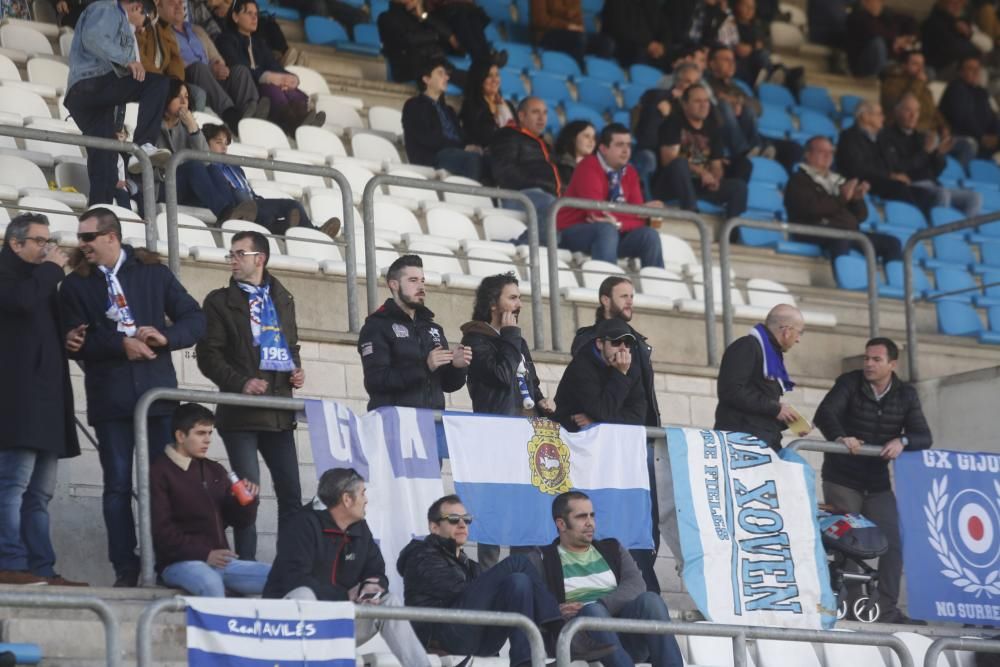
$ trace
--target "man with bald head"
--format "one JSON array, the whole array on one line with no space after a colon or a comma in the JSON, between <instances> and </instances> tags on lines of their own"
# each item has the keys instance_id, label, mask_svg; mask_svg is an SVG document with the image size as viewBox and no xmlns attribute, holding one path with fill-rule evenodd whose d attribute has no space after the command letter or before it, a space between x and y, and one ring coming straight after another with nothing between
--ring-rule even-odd
<instances>
[{"instance_id":1,"label":"man with bald head","mask_svg":"<svg viewBox=\"0 0 1000 667\"><path fill-rule=\"evenodd\" d=\"M714 429L747 433L755 436L777 451L781 449L782 432L798 415L782 397L795 386L785 368L783 355L799 342L805 327L802 314L796 307L781 303L770 310L764 323L755 325L747 335L734 341L725 351L720 367L717 383L718 400Z\"/></svg>"}]
</instances>

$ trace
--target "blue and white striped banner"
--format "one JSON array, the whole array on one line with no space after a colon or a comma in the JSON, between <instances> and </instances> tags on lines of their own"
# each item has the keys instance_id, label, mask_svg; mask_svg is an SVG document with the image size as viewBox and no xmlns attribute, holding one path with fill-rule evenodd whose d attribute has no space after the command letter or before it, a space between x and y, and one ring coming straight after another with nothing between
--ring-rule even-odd
<instances>
[{"instance_id":1,"label":"blue and white striped banner","mask_svg":"<svg viewBox=\"0 0 1000 667\"><path fill-rule=\"evenodd\" d=\"M478 542L516 546L548 545L557 535L551 515L552 499L559 493L572 489L587 492L594 504L599 538L615 537L627 548L652 548L651 505L645 427L603 424L572 434L550 420L446 413L443 420L456 491L476 518L470 529L470 538Z\"/></svg>"},{"instance_id":2,"label":"blue and white striped banner","mask_svg":"<svg viewBox=\"0 0 1000 667\"><path fill-rule=\"evenodd\" d=\"M354 604L343 602L304 602L289 600L264 600L186 597L188 664L193 667L355 667Z\"/></svg>"},{"instance_id":3,"label":"blue and white striped banner","mask_svg":"<svg viewBox=\"0 0 1000 667\"><path fill-rule=\"evenodd\" d=\"M712 622L806 628L831 628L835 620L834 597L830 587L827 561L816 517L815 472L801 456L787 449L778 454L757 438L745 434L692 429L668 428L667 432L681 545L685 562L683 576L686 587L701 612Z\"/></svg>"}]
</instances>

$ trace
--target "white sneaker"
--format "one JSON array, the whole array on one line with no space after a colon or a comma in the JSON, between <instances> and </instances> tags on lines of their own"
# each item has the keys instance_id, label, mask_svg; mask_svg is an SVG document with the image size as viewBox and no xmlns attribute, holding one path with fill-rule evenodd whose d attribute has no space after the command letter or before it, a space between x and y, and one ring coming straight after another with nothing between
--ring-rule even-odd
<instances>
[{"instance_id":1,"label":"white sneaker","mask_svg":"<svg viewBox=\"0 0 1000 667\"><path fill-rule=\"evenodd\" d=\"M172 154L168 149L160 148L148 143L141 145L141 150L146 153L154 167L162 168L167 164ZM128 172L132 174L140 174L142 170L141 164L135 155L130 157L128 164Z\"/></svg>"}]
</instances>

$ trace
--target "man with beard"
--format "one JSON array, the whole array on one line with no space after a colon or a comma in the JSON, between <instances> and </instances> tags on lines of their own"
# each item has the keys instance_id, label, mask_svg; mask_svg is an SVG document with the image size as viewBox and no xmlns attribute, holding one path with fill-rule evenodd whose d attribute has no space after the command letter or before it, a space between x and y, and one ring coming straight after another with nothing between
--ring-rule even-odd
<instances>
[{"instance_id":1,"label":"man with beard","mask_svg":"<svg viewBox=\"0 0 1000 667\"><path fill-rule=\"evenodd\" d=\"M368 411L385 405L444 410L444 392L453 392L464 386L468 367L473 357L472 350L461 344L450 350L442 328L433 321L434 314L424 304L426 294L422 260L418 255L403 255L390 265L386 277L391 296L382 306L368 317L359 335L358 349L362 362L365 388L369 395Z\"/></svg>"}]
</instances>

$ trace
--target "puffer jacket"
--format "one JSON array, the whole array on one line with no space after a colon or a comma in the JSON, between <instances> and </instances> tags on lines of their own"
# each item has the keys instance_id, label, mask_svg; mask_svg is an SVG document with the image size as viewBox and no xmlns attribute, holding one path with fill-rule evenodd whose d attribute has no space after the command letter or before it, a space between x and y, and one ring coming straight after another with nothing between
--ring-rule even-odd
<instances>
[{"instance_id":1,"label":"puffer jacket","mask_svg":"<svg viewBox=\"0 0 1000 667\"><path fill-rule=\"evenodd\" d=\"M450 608L469 584L481 574L479 563L469 558L462 550L455 556L456 542L431 533L424 540L413 539L401 552L397 561L397 569L404 581L404 600L406 606ZM414 630L425 645L432 641L435 624L425 623L413 623Z\"/></svg>"},{"instance_id":2,"label":"puffer jacket","mask_svg":"<svg viewBox=\"0 0 1000 667\"><path fill-rule=\"evenodd\" d=\"M931 448L932 436L922 411L916 389L911 385L902 383L893 373L891 388L881 400L876 400L873 390L860 369L841 375L817 409L814 422L828 441L847 436L856 437L866 444L881 446L893 439L905 435L908 441L906 452ZM822 480L861 491L876 492L891 489L887 461L877 457L825 454L822 469Z\"/></svg>"},{"instance_id":3,"label":"puffer jacket","mask_svg":"<svg viewBox=\"0 0 1000 667\"><path fill-rule=\"evenodd\" d=\"M468 374L468 388L474 412L514 416L537 415L537 407L527 412L523 407L523 399L517 382L517 371L523 357L529 391L536 404L544 398L528 346L522 335L519 327L502 327L499 333L486 322L474 320L462 325L462 344L472 348L473 355Z\"/></svg>"},{"instance_id":4,"label":"puffer jacket","mask_svg":"<svg viewBox=\"0 0 1000 667\"><path fill-rule=\"evenodd\" d=\"M550 194L558 196L562 190L562 183L551 150L544 140L521 128L505 127L495 133L487 149L486 154L496 185L502 188L517 190L532 188L539 188Z\"/></svg>"}]
</instances>

